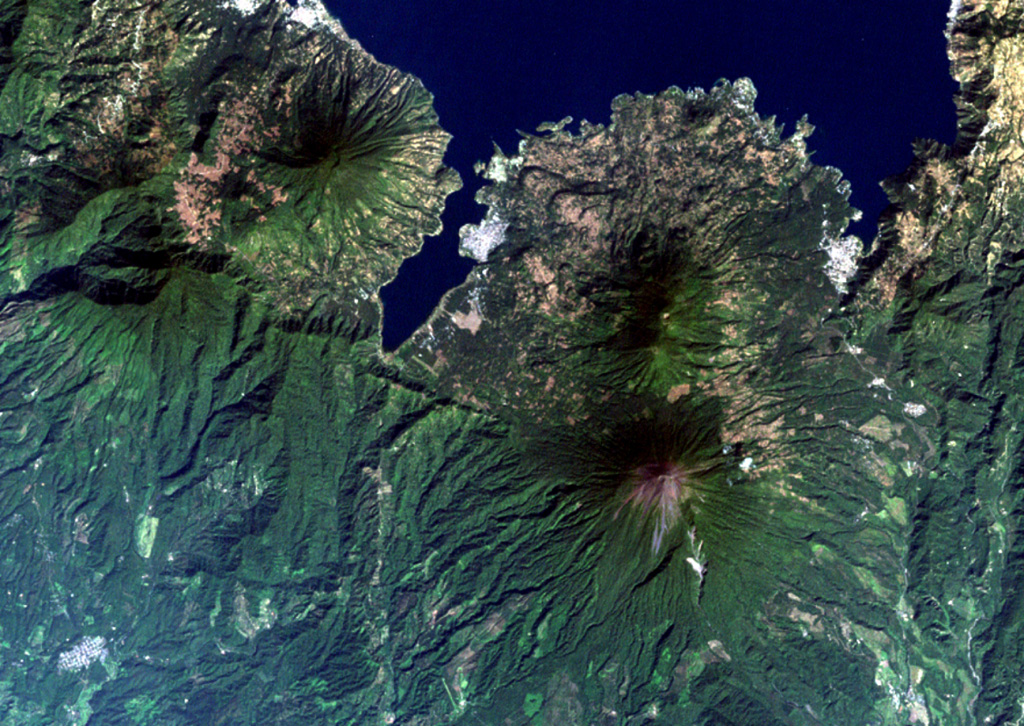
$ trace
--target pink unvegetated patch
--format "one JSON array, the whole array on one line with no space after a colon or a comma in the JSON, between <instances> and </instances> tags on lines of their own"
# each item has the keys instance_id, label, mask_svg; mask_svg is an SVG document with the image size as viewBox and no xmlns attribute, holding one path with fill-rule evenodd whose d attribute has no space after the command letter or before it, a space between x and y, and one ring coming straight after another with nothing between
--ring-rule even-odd
<instances>
[{"instance_id":1,"label":"pink unvegetated patch","mask_svg":"<svg viewBox=\"0 0 1024 726\"><path fill-rule=\"evenodd\" d=\"M280 135L279 127L269 127L257 132L256 125L258 114L255 104L247 98L233 100L222 113L223 122L216 138L213 164L202 163L196 153L191 154L188 165L180 172L180 178L173 183L176 203L169 211L174 211L187 231L185 241L194 246L208 241L223 218L219 205L223 195L225 179L230 175L242 173L237 160L255 149L258 141L277 139ZM270 195L269 206L274 207L288 199L288 193L281 188L258 179L254 170L250 169L245 179L261 195Z\"/></svg>"},{"instance_id":2,"label":"pink unvegetated patch","mask_svg":"<svg viewBox=\"0 0 1024 726\"><path fill-rule=\"evenodd\" d=\"M615 518L628 503L639 509L645 517L653 510L657 510L657 519L652 537L652 552L656 554L659 550L665 535L675 524L680 516L680 503L691 496L691 490L687 485L690 481L685 471L676 464L658 462L639 467L634 473L632 480L633 490L616 512Z\"/></svg>"},{"instance_id":3,"label":"pink unvegetated patch","mask_svg":"<svg viewBox=\"0 0 1024 726\"><path fill-rule=\"evenodd\" d=\"M222 152L218 152L216 165L212 166L200 163L196 154L192 153L188 165L183 172L185 179L174 182L175 195L177 202L173 209L187 230L186 241L190 244L196 244L208 238L221 219L221 210L213 208L216 202L214 194L218 187L221 179L229 169L229 158Z\"/></svg>"},{"instance_id":4,"label":"pink unvegetated patch","mask_svg":"<svg viewBox=\"0 0 1024 726\"><path fill-rule=\"evenodd\" d=\"M480 311L479 306L475 300L470 300L470 310L468 313L456 312L451 315L454 324L461 329L467 330L475 336L484 320Z\"/></svg>"}]
</instances>

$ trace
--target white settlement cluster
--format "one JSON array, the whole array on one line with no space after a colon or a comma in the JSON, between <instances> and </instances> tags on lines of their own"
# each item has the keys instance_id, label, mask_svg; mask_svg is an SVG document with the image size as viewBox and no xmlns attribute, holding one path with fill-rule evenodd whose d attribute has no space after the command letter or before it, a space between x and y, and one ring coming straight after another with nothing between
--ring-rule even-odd
<instances>
[{"instance_id":1,"label":"white settlement cluster","mask_svg":"<svg viewBox=\"0 0 1024 726\"><path fill-rule=\"evenodd\" d=\"M89 636L80 639L72 648L59 655L57 665L59 671L78 671L87 667L97 660L103 661L110 655L106 645L108 640L101 636Z\"/></svg>"}]
</instances>

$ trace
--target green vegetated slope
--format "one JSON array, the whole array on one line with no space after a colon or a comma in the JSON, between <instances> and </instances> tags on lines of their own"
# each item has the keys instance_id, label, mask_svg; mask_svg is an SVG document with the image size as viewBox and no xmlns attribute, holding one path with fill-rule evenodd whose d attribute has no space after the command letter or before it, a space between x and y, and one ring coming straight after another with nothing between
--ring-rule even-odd
<instances>
[{"instance_id":1,"label":"green vegetated slope","mask_svg":"<svg viewBox=\"0 0 1024 726\"><path fill-rule=\"evenodd\" d=\"M0 437L0 522L4 608L0 610L0 722L12 723L634 724L976 723L1019 715L1021 616L1016 303L1021 13L1001 4L965 4L949 31L955 75L962 81L960 138L952 150L922 143L915 166L887 185L894 202L870 258L843 231L853 215L839 172L809 162L806 121L790 136L756 112L751 82L615 99L609 126L550 124L485 165L487 218L462 232L464 250L483 261L402 350L380 355L377 291L438 224L437 213L458 179L439 162L446 142L420 84L365 54L318 6L258 1L246 13L209 4L25 1L0 6Z\"/></svg>"},{"instance_id":2,"label":"green vegetated slope","mask_svg":"<svg viewBox=\"0 0 1024 726\"><path fill-rule=\"evenodd\" d=\"M437 127L429 95L416 80L378 63L326 19L315 29L295 21L288 3L264 3L250 15L204 3L3 2L3 88L0 92L0 525L3 539L0 626L0 723L367 723L389 704L388 649L388 492L378 473L380 452L431 408L427 396L388 382L377 361L378 289L437 226L443 199L459 182L440 162L448 136Z\"/></svg>"},{"instance_id":3,"label":"green vegetated slope","mask_svg":"<svg viewBox=\"0 0 1024 726\"><path fill-rule=\"evenodd\" d=\"M950 29L950 58L962 91L957 99L960 133L953 149L922 142L910 170L885 184L894 206L881 222L880 252L871 262L872 276L855 303L865 348L887 357L896 378L912 390L929 412L916 421L935 446L929 465L908 495L913 517L906 561L910 576L907 597L913 646L907 659L934 723L1010 723L1024 715L1024 689L1021 678L1024 608L1021 588L1024 542L1019 538L1024 510L1021 425L1021 346L1024 333L1020 224L1024 200L1021 190L1021 94L1024 89L1024 13L1012 3L965 3Z\"/></svg>"},{"instance_id":4,"label":"green vegetated slope","mask_svg":"<svg viewBox=\"0 0 1024 726\"><path fill-rule=\"evenodd\" d=\"M525 481L512 488L541 509L516 547L469 549L463 561L503 561L501 576L520 599L516 619L500 611L503 632L482 648L469 628L460 660L469 710L496 723L524 718L528 694L537 723L638 722L655 714L671 723L901 722L914 706L906 659L906 549L910 528L904 492L928 450L884 381L885 369L846 342L852 326L837 310L854 270L860 243L841 234L852 214L838 172L810 164L803 140L812 130L804 122L790 138L753 111L754 86L743 80L710 90L617 98L610 124L525 138L515 156L496 155L484 170L493 183L480 194L490 209L482 225L462 231L464 248L501 241L400 355L405 370L509 424ZM668 463L686 472L679 500L672 508L633 506L643 474ZM495 611L484 608L475 617L485 631ZM479 482L464 482L465 496L475 497Z\"/></svg>"},{"instance_id":5,"label":"green vegetated slope","mask_svg":"<svg viewBox=\"0 0 1024 726\"><path fill-rule=\"evenodd\" d=\"M959 139L952 150L922 141L914 167L886 184L893 199L875 253L860 261L855 242L840 236L850 214L836 176L805 161L802 126L789 140L753 114L750 84L721 85L707 94L677 92L617 99L609 128L584 124L576 135L548 123L511 157L499 152L482 170L492 183L479 198L490 207L484 222L462 232L464 251L485 260L399 355L407 373L422 377L460 401L508 421L535 499L552 503L537 531L558 540L557 555L538 569L527 545L501 553L517 591L532 593L518 625L501 614L509 635L481 648L470 639L451 679L469 693L465 722L636 723L655 714L671 723L976 723L1020 716L1020 485L1017 399L1019 154L1021 12L1006 5L965 5L949 29L954 72L963 85ZM664 526L657 512L631 506L641 469L668 451L689 468L698 482L657 552L650 546ZM530 661L502 644L512 640L532 648Z\"/></svg>"},{"instance_id":6,"label":"green vegetated slope","mask_svg":"<svg viewBox=\"0 0 1024 726\"><path fill-rule=\"evenodd\" d=\"M6 34L11 36L0 110L4 218L9 223L2 252L3 285L10 293L36 297L73 288L93 299L142 302L153 298L175 265L229 274L284 317L360 320L370 330L376 325L376 291L419 246L422 234L436 232L445 195L459 186L457 176L439 163L448 137L437 125L430 96L417 80L376 62L326 19L318 31L304 25L276 3L262 3L249 15L208 3L81 3L42 0L5 4Z\"/></svg>"},{"instance_id":7,"label":"green vegetated slope","mask_svg":"<svg viewBox=\"0 0 1024 726\"><path fill-rule=\"evenodd\" d=\"M82 714L95 709L97 722L131 723L133 710L150 702L146 723L199 723L215 712L235 723L321 717L322 712L354 717L377 670L365 650L379 610L371 583L380 556L378 488L368 468L401 420L417 407L419 398L394 391L366 368L366 347L271 328L232 281L187 274L165 286L157 300L144 307L102 307L75 296L15 306L4 322L4 589L9 593L3 619L5 706L10 723L82 722L85 716L64 715L66 705ZM60 672L57 656L93 634L107 638L111 657L83 672Z\"/></svg>"}]
</instances>

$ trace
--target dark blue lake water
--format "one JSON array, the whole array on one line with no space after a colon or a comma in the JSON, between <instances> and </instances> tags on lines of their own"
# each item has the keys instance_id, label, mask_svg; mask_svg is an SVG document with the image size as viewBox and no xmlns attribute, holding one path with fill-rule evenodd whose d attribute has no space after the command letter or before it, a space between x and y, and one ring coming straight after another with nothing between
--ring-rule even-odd
<instances>
[{"instance_id":1,"label":"dark blue lake water","mask_svg":"<svg viewBox=\"0 0 1024 726\"><path fill-rule=\"evenodd\" d=\"M804 113L818 129L808 142L817 163L839 167L852 184L851 200L865 215L851 230L867 241L874 237L877 218L887 202L878 181L907 168L914 138L932 138L951 144L955 135L954 83L949 77L943 32L949 3L938 0L862 1L842 0L731 0L623 3L600 0L536 1L327 0L328 8L360 43L380 60L417 75L433 94L442 126L454 135L445 161L462 175L466 188L448 198L442 236L428 239L421 254L405 263L395 281L384 289L384 347L396 347L427 317L444 291L461 282L473 265L457 255L457 230L463 223L479 221L483 210L471 200L479 185L471 166L490 157L493 142L513 153L519 140L515 130L533 131L539 123L568 116L606 124L612 99L620 93L657 92L670 86L710 88L719 78L751 77L759 93L756 108L763 115L774 115L790 129Z\"/></svg>"}]
</instances>

